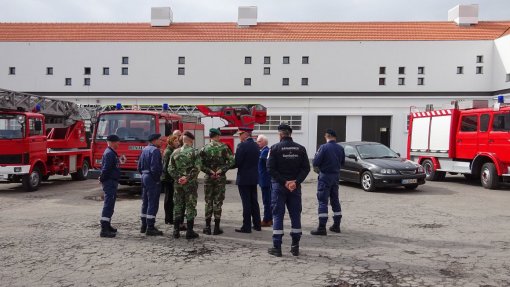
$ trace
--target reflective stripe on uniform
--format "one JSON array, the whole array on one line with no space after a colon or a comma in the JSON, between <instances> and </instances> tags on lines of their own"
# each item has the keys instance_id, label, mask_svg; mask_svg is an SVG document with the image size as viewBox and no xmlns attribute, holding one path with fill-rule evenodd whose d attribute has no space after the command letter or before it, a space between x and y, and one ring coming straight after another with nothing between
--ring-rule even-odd
<instances>
[{"instance_id":1,"label":"reflective stripe on uniform","mask_svg":"<svg viewBox=\"0 0 510 287\"><path fill-rule=\"evenodd\" d=\"M106 217L101 217L100 221L105 221L110 222L111 219Z\"/></svg>"},{"instance_id":2,"label":"reflective stripe on uniform","mask_svg":"<svg viewBox=\"0 0 510 287\"><path fill-rule=\"evenodd\" d=\"M342 212L333 212L333 216L337 216L342 215Z\"/></svg>"},{"instance_id":3,"label":"reflective stripe on uniform","mask_svg":"<svg viewBox=\"0 0 510 287\"><path fill-rule=\"evenodd\" d=\"M148 216L145 214L141 214L140 217L145 218Z\"/></svg>"},{"instance_id":4,"label":"reflective stripe on uniform","mask_svg":"<svg viewBox=\"0 0 510 287\"><path fill-rule=\"evenodd\" d=\"M282 230L273 230L273 234L279 235L283 235L284 233L284 231Z\"/></svg>"},{"instance_id":5,"label":"reflective stripe on uniform","mask_svg":"<svg viewBox=\"0 0 510 287\"><path fill-rule=\"evenodd\" d=\"M302 229L291 229L291 233L302 233Z\"/></svg>"},{"instance_id":6,"label":"reflective stripe on uniform","mask_svg":"<svg viewBox=\"0 0 510 287\"><path fill-rule=\"evenodd\" d=\"M149 219L155 219L156 217L157 216L150 215L146 215L146 218Z\"/></svg>"},{"instance_id":7,"label":"reflective stripe on uniform","mask_svg":"<svg viewBox=\"0 0 510 287\"><path fill-rule=\"evenodd\" d=\"M326 217L327 218L328 217L328 213L320 213L319 212L318 217Z\"/></svg>"}]
</instances>

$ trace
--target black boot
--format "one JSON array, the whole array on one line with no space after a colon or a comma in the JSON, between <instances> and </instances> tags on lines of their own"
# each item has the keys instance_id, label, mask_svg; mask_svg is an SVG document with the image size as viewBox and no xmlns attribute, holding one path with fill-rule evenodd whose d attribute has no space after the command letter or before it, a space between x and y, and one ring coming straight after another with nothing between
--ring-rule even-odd
<instances>
[{"instance_id":1,"label":"black boot","mask_svg":"<svg viewBox=\"0 0 510 287\"><path fill-rule=\"evenodd\" d=\"M152 226L148 226L146 233L147 236L162 236L163 234L164 233L156 228L157 227Z\"/></svg>"},{"instance_id":2,"label":"black boot","mask_svg":"<svg viewBox=\"0 0 510 287\"><path fill-rule=\"evenodd\" d=\"M281 246L280 248L272 247L273 248L269 248L268 251L269 254L277 257L282 257L282 255Z\"/></svg>"},{"instance_id":3,"label":"black boot","mask_svg":"<svg viewBox=\"0 0 510 287\"><path fill-rule=\"evenodd\" d=\"M336 225L338 224L334 224L328 229L331 231L337 233L341 233L340 224Z\"/></svg>"},{"instance_id":4,"label":"black boot","mask_svg":"<svg viewBox=\"0 0 510 287\"><path fill-rule=\"evenodd\" d=\"M213 235L219 235L223 233L223 231L220 227L220 221L222 220L218 219L215 219L215 225L213 233Z\"/></svg>"},{"instance_id":5,"label":"black boot","mask_svg":"<svg viewBox=\"0 0 510 287\"><path fill-rule=\"evenodd\" d=\"M117 228L113 227L110 222L108 226L108 227L111 232L116 233L117 233Z\"/></svg>"},{"instance_id":6,"label":"black boot","mask_svg":"<svg viewBox=\"0 0 510 287\"><path fill-rule=\"evenodd\" d=\"M292 243L290 251L293 256L299 256L299 240L292 239Z\"/></svg>"},{"instance_id":7,"label":"black boot","mask_svg":"<svg viewBox=\"0 0 510 287\"><path fill-rule=\"evenodd\" d=\"M211 218L207 218L209 219L206 219L206 225L204 229L203 228L203 233L207 235L211 235Z\"/></svg>"},{"instance_id":8,"label":"black boot","mask_svg":"<svg viewBox=\"0 0 510 287\"><path fill-rule=\"evenodd\" d=\"M199 237L199 235L195 232L193 230L194 224L194 220L188 220L187 223L186 239L194 239Z\"/></svg>"},{"instance_id":9,"label":"black boot","mask_svg":"<svg viewBox=\"0 0 510 287\"><path fill-rule=\"evenodd\" d=\"M181 219L179 218L175 218L174 220L174 224L173 237L177 239L178 238L180 237L180 223Z\"/></svg>"},{"instance_id":10,"label":"black boot","mask_svg":"<svg viewBox=\"0 0 510 287\"><path fill-rule=\"evenodd\" d=\"M141 225L140 232L141 233L146 233L147 229L147 225Z\"/></svg>"},{"instance_id":11,"label":"black boot","mask_svg":"<svg viewBox=\"0 0 510 287\"><path fill-rule=\"evenodd\" d=\"M323 236L327 235L327 233L325 225L319 224L319 227L315 230L310 231L311 235L318 235Z\"/></svg>"},{"instance_id":12,"label":"black boot","mask_svg":"<svg viewBox=\"0 0 510 287\"><path fill-rule=\"evenodd\" d=\"M116 233L115 233L111 231L110 230L108 225L102 224L101 228L100 237L107 238L112 238L116 236Z\"/></svg>"}]
</instances>

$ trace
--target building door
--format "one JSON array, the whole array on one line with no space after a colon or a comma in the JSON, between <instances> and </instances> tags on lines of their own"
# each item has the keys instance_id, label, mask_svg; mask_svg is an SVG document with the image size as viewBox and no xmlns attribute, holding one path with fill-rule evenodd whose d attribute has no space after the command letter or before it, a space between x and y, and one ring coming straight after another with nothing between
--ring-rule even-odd
<instances>
[{"instance_id":1,"label":"building door","mask_svg":"<svg viewBox=\"0 0 510 287\"><path fill-rule=\"evenodd\" d=\"M317 133L317 141L316 150L321 145L325 143L324 134L327 129L332 129L336 132L337 136L337 142L341 142L345 141L345 137L346 133L345 134L346 124L346 116L318 116Z\"/></svg>"},{"instance_id":2,"label":"building door","mask_svg":"<svg viewBox=\"0 0 510 287\"><path fill-rule=\"evenodd\" d=\"M391 125L391 116L362 116L362 141L378 142L385 145L389 147L390 145L391 129L390 131Z\"/></svg>"}]
</instances>

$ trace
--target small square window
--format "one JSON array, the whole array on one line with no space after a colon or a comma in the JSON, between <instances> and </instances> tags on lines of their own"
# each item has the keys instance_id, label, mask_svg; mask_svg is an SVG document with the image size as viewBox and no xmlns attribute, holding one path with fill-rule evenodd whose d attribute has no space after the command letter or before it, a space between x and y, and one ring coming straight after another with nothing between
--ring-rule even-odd
<instances>
[{"instance_id":1,"label":"small square window","mask_svg":"<svg viewBox=\"0 0 510 287\"><path fill-rule=\"evenodd\" d=\"M384 86L386 83L385 78L379 78L379 84L380 86Z\"/></svg>"},{"instance_id":2,"label":"small square window","mask_svg":"<svg viewBox=\"0 0 510 287\"><path fill-rule=\"evenodd\" d=\"M307 56L303 56L302 59L302 64L309 64L309 57Z\"/></svg>"},{"instance_id":3,"label":"small square window","mask_svg":"<svg viewBox=\"0 0 510 287\"><path fill-rule=\"evenodd\" d=\"M178 75L185 75L185 68L183 67L179 67L178 70Z\"/></svg>"},{"instance_id":4,"label":"small square window","mask_svg":"<svg viewBox=\"0 0 510 287\"><path fill-rule=\"evenodd\" d=\"M302 78L301 81L301 85L304 86L308 86L308 78Z\"/></svg>"},{"instance_id":5,"label":"small square window","mask_svg":"<svg viewBox=\"0 0 510 287\"><path fill-rule=\"evenodd\" d=\"M263 75L270 75L270 67L264 67L263 73L265 74Z\"/></svg>"},{"instance_id":6,"label":"small square window","mask_svg":"<svg viewBox=\"0 0 510 287\"><path fill-rule=\"evenodd\" d=\"M84 86L90 86L90 78L84 78Z\"/></svg>"},{"instance_id":7,"label":"small square window","mask_svg":"<svg viewBox=\"0 0 510 287\"><path fill-rule=\"evenodd\" d=\"M401 74L405 74L405 67L399 67L398 69L398 73Z\"/></svg>"},{"instance_id":8,"label":"small square window","mask_svg":"<svg viewBox=\"0 0 510 287\"><path fill-rule=\"evenodd\" d=\"M121 74L124 75L128 75L128 68L127 67L123 67L121 71Z\"/></svg>"},{"instance_id":9,"label":"small square window","mask_svg":"<svg viewBox=\"0 0 510 287\"><path fill-rule=\"evenodd\" d=\"M70 78L65 78L65 85L67 86L71 86L72 84L72 79Z\"/></svg>"},{"instance_id":10,"label":"small square window","mask_svg":"<svg viewBox=\"0 0 510 287\"><path fill-rule=\"evenodd\" d=\"M265 56L264 59L264 64L271 64L271 57L269 56Z\"/></svg>"},{"instance_id":11,"label":"small square window","mask_svg":"<svg viewBox=\"0 0 510 287\"><path fill-rule=\"evenodd\" d=\"M110 71L109 67L103 67L103 75L110 75Z\"/></svg>"},{"instance_id":12,"label":"small square window","mask_svg":"<svg viewBox=\"0 0 510 287\"><path fill-rule=\"evenodd\" d=\"M251 86L251 78L244 78L244 85L247 86Z\"/></svg>"},{"instance_id":13,"label":"small square window","mask_svg":"<svg viewBox=\"0 0 510 287\"><path fill-rule=\"evenodd\" d=\"M9 75L15 75L16 73L16 68L14 67L9 67Z\"/></svg>"},{"instance_id":14,"label":"small square window","mask_svg":"<svg viewBox=\"0 0 510 287\"><path fill-rule=\"evenodd\" d=\"M386 74L386 67L381 66L380 68L379 66L379 74L383 75Z\"/></svg>"},{"instance_id":15,"label":"small square window","mask_svg":"<svg viewBox=\"0 0 510 287\"><path fill-rule=\"evenodd\" d=\"M483 55L477 55L476 58L476 63L483 63Z\"/></svg>"},{"instance_id":16,"label":"small square window","mask_svg":"<svg viewBox=\"0 0 510 287\"><path fill-rule=\"evenodd\" d=\"M510 82L510 74L506 74L506 82Z\"/></svg>"},{"instance_id":17,"label":"small square window","mask_svg":"<svg viewBox=\"0 0 510 287\"><path fill-rule=\"evenodd\" d=\"M418 67L418 74L425 74L425 67Z\"/></svg>"},{"instance_id":18,"label":"small square window","mask_svg":"<svg viewBox=\"0 0 510 287\"><path fill-rule=\"evenodd\" d=\"M476 74L483 74L483 66L477 66L476 69Z\"/></svg>"},{"instance_id":19,"label":"small square window","mask_svg":"<svg viewBox=\"0 0 510 287\"><path fill-rule=\"evenodd\" d=\"M47 67L46 70L46 74L49 75L53 75L53 67Z\"/></svg>"},{"instance_id":20,"label":"small square window","mask_svg":"<svg viewBox=\"0 0 510 287\"><path fill-rule=\"evenodd\" d=\"M126 65L129 64L129 57L124 56L123 58L122 56L122 64Z\"/></svg>"},{"instance_id":21,"label":"small square window","mask_svg":"<svg viewBox=\"0 0 510 287\"><path fill-rule=\"evenodd\" d=\"M283 59L283 64L290 64L290 57L286 56L284 56Z\"/></svg>"},{"instance_id":22,"label":"small square window","mask_svg":"<svg viewBox=\"0 0 510 287\"><path fill-rule=\"evenodd\" d=\"M89 67L85 67L84 70L84 75L90 75L91 73L91 68Z\"/></svg>"},{"instance_id":23,"label":"small square window","mask_svg":"<svg viewBox=\"0 0 510 287\"><path fill-rule=\"evenodd\" d=\"M283 78L282 81L282 85L285 86L289 86L289 78Z\"/></svg>"},{"instance_id":24,"label":"small square window","mask_svg":"<svg viewBox=\"0 0 510 287\"><path fill-rule=\"evenodd\" d=\"M246 56L244 62L246 64L251 64L252 62L252 58L248 56Z\"/></svg>"},{"instance_id":25,"label":"small square window","mask_svg":"<svg viewBox=\"0 0 510 287\"><path fill-rule=\"evenodd\" d=\"M178 64L183 65L185 64L185 57L184 56L180 56L179 58L178 56Z\"/></svg>"},{"instance_id":26,"label":"small square window","mask_svg":"<svg viewBox=\"0 0 510 287\"><path fill-rule=\"evenodd\" d=\"M424 78L418 78L418 85L424 85Z\"/></svg>"},{"instance_id":27,"label":"small square window","mask_svg":"<svg viewBox=\"0 0 510 287\"><path fill-rule=\"evenodd\" d=\"M398 78L398 85L405 85L405 78Z\"/></svg>"},{"instance_id":28,"label":"small square window","mask_svg":"<svg viewBox=\"0 0 510 287\"><path fill-rule=\"evenodd\" d=\"M458 66L457 69L457 74L463 74L463 68L465 67L461 66Z\"/></svg>"}]
</instances>

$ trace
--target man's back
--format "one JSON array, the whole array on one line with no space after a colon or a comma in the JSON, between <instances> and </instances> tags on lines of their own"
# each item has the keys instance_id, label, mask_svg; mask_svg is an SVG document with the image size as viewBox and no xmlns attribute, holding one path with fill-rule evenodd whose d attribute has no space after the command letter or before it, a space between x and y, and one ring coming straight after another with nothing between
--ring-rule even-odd
<instances>
[{"instance_id":1,"label":"man's back","mask_svg":"<svg viewBox=\"0 0 510 287\"><path fill-rule=\"evenodd\" d=\"M289 180L296 180L298 184L304 181L310 170L310 166L306 150L303 146L294 142L291 137L285 137L278 143L272 146L270 149L267 165L269 172L271 175L272 179L282 184Z\"/></svg>"},{"instance_id":2,"label":"man's back","mask_svg":"<svg viewBox=\"0 0 510 287\"><path fill-rule=\"evenodd\" d=\"M241 142L238 146L236 151L235 158L236 167L238 168L237 174L236 185L258 185L258 163L260 151L258 146L252 138L248 138L245 142Z\"/></svg>"}]
</instances>

